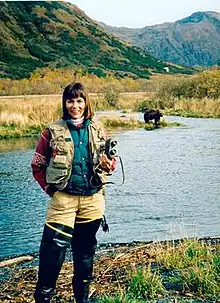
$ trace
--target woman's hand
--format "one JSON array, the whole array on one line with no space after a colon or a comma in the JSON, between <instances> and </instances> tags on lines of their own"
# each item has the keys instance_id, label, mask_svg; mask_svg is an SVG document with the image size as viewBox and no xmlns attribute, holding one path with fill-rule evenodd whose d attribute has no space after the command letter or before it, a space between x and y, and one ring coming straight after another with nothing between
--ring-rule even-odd
<instances>
[{"instance_id":1,"label":"woman's hand","mask_svg":"<svg viewBox=\"0 0 220 303\"><path fill-rule=\"evenodd\" d=\"M99 167L103 170L108 173L112 171L114 169L113 166L113 162L115 162L115 161L108 159L108 158L105 154L101 154L99 159L100 163Z\"/></svg>"},{"instance_id":2,"label":"woman's hand","mask_svg":"<svg viewBox=\"0 0 220 303\"><path fill-rule=\"evenodd\" d=\"M45 187L45 192L51 197L53 197L54 194L57 190L57 188L52 184L48 185Z\"/></svg>"}]
</instances>

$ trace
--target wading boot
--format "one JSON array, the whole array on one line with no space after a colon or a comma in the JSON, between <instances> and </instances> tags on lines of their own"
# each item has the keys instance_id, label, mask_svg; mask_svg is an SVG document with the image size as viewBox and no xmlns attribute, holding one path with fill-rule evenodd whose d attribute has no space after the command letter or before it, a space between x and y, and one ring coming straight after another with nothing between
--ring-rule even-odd
<instances>
[{"instance_id":1,"label":"wading boot","mask_svg":"<svg viewBox=\"0 0 220 303\"><path fill-rule=\"evenodd\" d=\"M96 232L97 232L101 222L101 219L98 219L91 222L85 223L75 223L72 241L72 246L74 266L73 287L74 296L77 303L89 303L89 287L92 279L93 265L93 259L97 242L96 237Z\"/></svg>"},{"instance_id":2,"label":"wading boot","mask_svg":"<svg viewBox=\"0 0 220 303\"><path fill-rule=\"evenodd\" d=\"M78 280L73 279L73 287L74 295L76 302L77 303L89 303L89 290L90 280Z\"/></svg>"},{"instance_id":3,"label":"wading boot","mask_svg":"<svg viewBox=\"0 0 220 303\"><path fill-rule=\"evenodd\" d=\"M52 288L48 288L44 286L41 289L41 287L37 285L34 295L35 302L39 303L50 302L51 302L51 301L55 294L56 294L54 289Z\"/></svg>"},{"instance_id":4,"label":"wading boot","mask_svg":"<svg viewBox=\"0 0 220 303\"><path fill-rule=\"evenodd\" d=\"M57 293L55 291L56 287L56 282L63 263L65 259L66 248L70 245L71 238L66 236L59 232L54 230L49 227L45 225L42 239L40 249L39 261L38 282L37 281L36 289L34 295L35 303L51 302L52 297ZM64 229L64 226L58 226L60 230Z\"/></svg>"}]
</instances>

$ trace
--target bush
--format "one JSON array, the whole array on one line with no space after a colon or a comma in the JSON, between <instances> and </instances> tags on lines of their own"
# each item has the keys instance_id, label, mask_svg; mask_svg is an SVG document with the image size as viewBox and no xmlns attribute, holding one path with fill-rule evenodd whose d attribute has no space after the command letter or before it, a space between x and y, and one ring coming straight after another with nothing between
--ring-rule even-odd
<instances>
[{"instance_id":1,"label":"bush","mask_svg":"<svg viewBox=\"0 0 220 303\"><path fill-rule=\"evenodd\" d=\"M117 107L117 105L119 98L119 93L120 93L118 88L112 85L107 85L109 86L105 86L103 90L105 100L106 100L109 105L109 106L113 107Z\"/></svg>"},{"instance_id":2,"label":"bush","mask_svg":"<svg viewBox=\"0 0 220 303\"><path fill-rule=\"evenodd\" d=\"M150 267L148 267L147 271L146 269L138 270L138 272L132 278L129 284L128 290L132 297L134 298L143 299L154 298L159 297L157 296L165 293L165 289L162 283L162 280L160 274L156 272L152 272Z\"/></svg>"},{"instance_id":3,"label":"bush","mask_svg":"<svg viewBox=\"0 0 220 303\"><path fill-rule=\"evenodd\" d=\"M183 97L186 98L211 98L215 99L220 98L220 68L217 69L205 71L196 75L190 77L179 79L175 81L169 81L165 82L159 90L158 95L160 99L179 98Z\"/></svg>"},{"instance_id":4,"label":"bush","mask_svg":"<svg viewBox=\"0 0 220 303\"><path fill-rule=\"evenodd\" d=\"M152 109L161 109L161 110L167 107L167 102L163 100L157 99L148 99L146 100L140 101L135 104L134 111L143 112L145 108Z\"/></svg>"}]
</instances>

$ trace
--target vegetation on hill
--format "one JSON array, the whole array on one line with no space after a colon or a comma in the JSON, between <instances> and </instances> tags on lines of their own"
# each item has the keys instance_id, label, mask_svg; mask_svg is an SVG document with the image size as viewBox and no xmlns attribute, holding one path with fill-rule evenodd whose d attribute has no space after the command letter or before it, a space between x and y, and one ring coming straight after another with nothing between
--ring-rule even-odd
<instances>
[{"instance_id":1,"label":"vegetation on hill","mask_svg":"<svg viewBox=\"0 0 220 303\"><path fill-rule=\"evenodd\" d=\"M121 38L123 41L127 41L136 46L140 47L152 55L165 61L188 66L202 66L206 67L220 64L220 35L219 31L220 25L220 12L196 12L190 16L172 23L170 22L151 26L147 26L143 28L135 29L122 27L120 28L108 26L102 23L101 24L106 31L113 34L117 37Z\"/></svg>"},{"instance_id":2,"label":"vegetation on hill","mask_svg":"<svg viewBox=\"0 0 220 303\"><path fill-rule=\"evenodd\" d=\"M52 1L1 1L0 6L0 77L17 79L29 77L31 72L38 68L48 67L53 68L81 66L86 69L88 73L103 77L107 75L113 75L117 77L148 78L151 72L162 73L165 66L169 66L170 73L192 73L191 69L170 65L155 58L137 47L133 47L121 42L111 35L104 32L103 28L85 15L79 8L72 4L64 2Z\"/></svg>"}]
</instances>

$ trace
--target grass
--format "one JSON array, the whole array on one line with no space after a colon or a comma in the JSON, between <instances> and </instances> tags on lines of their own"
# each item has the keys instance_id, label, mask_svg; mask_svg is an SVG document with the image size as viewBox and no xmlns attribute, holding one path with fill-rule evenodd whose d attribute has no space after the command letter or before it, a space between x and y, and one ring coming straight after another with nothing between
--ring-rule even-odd
<instances>
[{"instance_id":1,"label":"grass","mask_svg":"<svg viewBox=\"0 0 220 303\"><path fill-rule=\"evenodd\" d=\"M19 138L36 136L39 135L44 128L46 126L43 124L35 125L31 125L29 126L25 125L21 127L18 127L16 124L12 123L8 124L10 125L4 125L4 124L0 126L0 139Z\"/></svg>"},{"instance_id":2,"label":"grass","mask_svg":"<svg viewBox=\"0 0 220 303\"><path fill-rule=\"evenodd\" d=\"M166 298L176 294L175 302L189 302L187 301L176 301L178 298L197 298L209 300L216 300L220 299L220 245L214 246L193 240L183 240L177 246L175 243L159 244L154 247L155 258L155 262L148 262L147 269L145 263L139 264L138 267L133 265L133 272L129 268L124 276L125 284L125 288L120 287L117 294L110 296L104 296L97 302L102 303L115 303L120 302L124 303L131 302L152 302L151 299Z\"/></svg>"},{"instance_id":3,"label":"grass","mask_svg":"<svg viewBox=\"0 0 220 303\"><path fill-rule=\"evenodd\" d=\"M0 139L15 138L34 136L39 135L42 130L49 123L58 119L62 115L61 106L61 95L44 96L40 96L3 97L0 98ZM105 127L109 130L114 128L123 129L145 128L147 130L152 130L155 128L152 123L150 124L145 124L132 118L120 117L103 117L102 120ZM121 109L123 103L124 108L124 112L129 112L129 102L132 107L136 102L139 102L147 94L141 93L134 94L130 93L126 93L119 96L118 105ZM112 108L105 99L103 94L91 94L90 96L92 104L94 105L95 110L112 109ZM173 126L173 124L165 122L161 122L161 127Z\"/></svg>"},{"instance_id":4,"label":"grass","mask_svg":"<svg viewBox=\"0 0 220 303\"><path fill-rule=\"evenodd\" d=\"M105 248L104 253L100 251L99 257L96 256L94 266L94 280L92 281L91 290L96 303L160 303L187 303L217 302L220 298L220 250L219 237L215 242L211 244L207 241L191 240L187 239L178 241L158 242L152 243L139 243L135 245L124 245L112 247L109 250ZM37 275L37 268L35 267L24 267L19 270L15 268L15 273L10 280L2 285L2 290L0 294L0 301L7 302L8 296L14 302L32 302L33 291L35 287ZM57 283L57 287L58 293L54 302L73 302L71 285L72 275L72 266L71 262L66 262L63 267Z\"/></svg>"},{"instance_id":5,"label":"grass","mask_svg":"<svg viewBox=\"0 0 220 303\"><path fill-rule=\"evenodd\" d=\"M146 107L150 109L153 108L161 109L162 112L167 115L171 115L187 117L204 118L220 118L220 99L202 98L204 99L188 98L173 98L172 95L169 99L165 98L157 98L156 94L150 97L143 100L138 101L133 109L137 111L142 111Z\"/></svg>"},{"instance_id":6,"label":"grass","mask_svg":"<svg viewBox=\"0 0 220 303\"><path fill-rule=\"evenodd\" d=\"M175 122L170 122L162 121L160 126L156 126L152 123L147 124L139 121L132 118L126 118L126 119L115 117L106 117L106 116L101 118L102 123L105 128L109 131L113 129L119 130L120 129L130 129L143 128L146 130L152 130L163 127L176 127L182 124ZM39 135L44 128L45 130L46 124L43 123L39 124L27 125L12 123L8 124L2 124L0 127L0 140L3 139L15 138L30 137Z\"/></svg>"},{"instance_id":7,"label":"grass","mask_svg":"<svg viewBox=\"0 0 220 303\"><path fill-rule=\"evenodd\" d=\"M61 106L61 95L42 95L36 96L0 97L0 139L6 138L14 138L38 135L47 124L58 119L62 115ZM175 115L187 117L199 117L220 118L220 99L199 99L192 98L188 99L157 99L155 93L146 93L142 92L130 93L111 94L111 100L102 93L94 94L89 95L95 111L119 109L124 113L128 113L132 111L143 111L144 107L153 108L157 108L167 115ZM109 129L115 128L124 129L144 128L147 130L152 130L156 128L151 124L145 124L135 119L129 119L125 117L106 117L103 121L106 128ZM178 127L179 123L169 123L162 120L160 127ZM113 108L112 104L116 105Z\"/></svg>"},{"instance_id":8,"label":"grass","mask_svg":"<svg viewBox=\"0 0 220 303\"><path fill-rule=\"evenodd\" d=\"M220 252L219 247L216 249L211 246L204 243L200 243L196 241L184 241L177 246L169 246L158 255L157 261L165 270L178 271L178 275L176 281L179 285L183 292L187 291L198 294L200 296L205 296L211 299L216 298L220 296Z\"/></svg>"},{"instance_id":9,"label":"grass","mask_svg":"<svg viewBox=\"0 0 220 303\"><path fill-rule=\"evenodd\" d=\"M116 128L121 129L131 129L144 127L144 123L137 120L133 118L125 118L115 117L111 117L103 116L105 117L101 117L101 121L105 128L108 129Z\"/></svg>"},{"instance_id":10,"label":"grass","mask_svg":"<svg viewBox=\"0 0 220 303\"><path fill-rule=\"evenodd\" d=\"M131 298L137 299L141 299L142 300L151 298L153 299L158 297L158 295L164 295L166 291L162 283L162 280L159 272L155 271L156 272L152 272L150 264L149 264L147 270L145 266L141 269L138 269L136 272L131 275L131 279L128 285L128 292Z\"/></svg>"}]
</instances>

